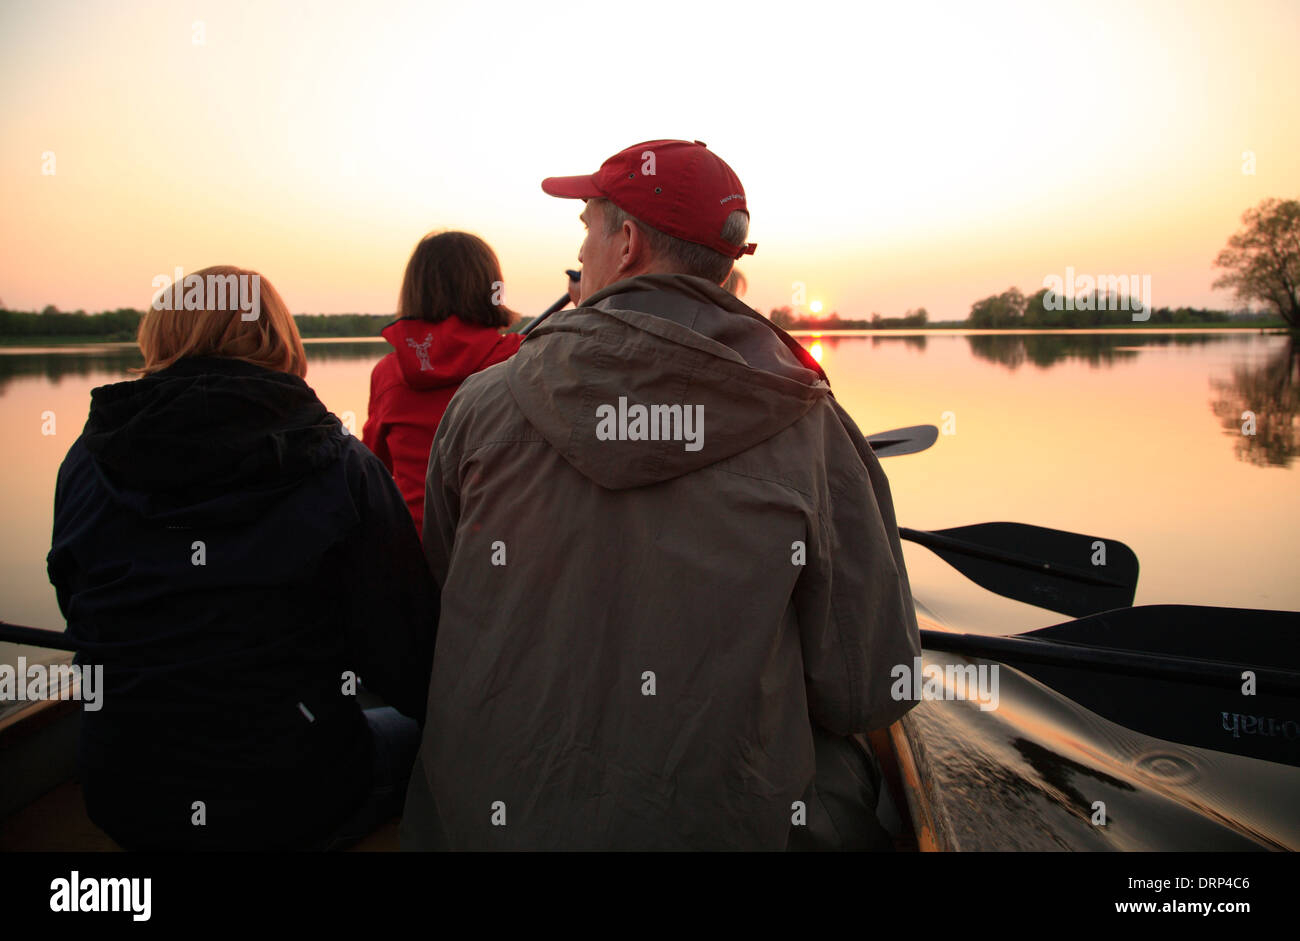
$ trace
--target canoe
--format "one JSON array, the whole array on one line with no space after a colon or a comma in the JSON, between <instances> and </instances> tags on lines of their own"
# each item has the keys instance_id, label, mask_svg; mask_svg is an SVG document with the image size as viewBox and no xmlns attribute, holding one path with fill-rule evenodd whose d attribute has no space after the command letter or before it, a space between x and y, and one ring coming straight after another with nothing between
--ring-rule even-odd
<instances>
[{"instance_id":1,"label":"canoe","mask_svg":"<svg viewBox=\"0 0 1300 941\"><path fill-rule=\"evenodd\" d=\"M891 731L920 848L945 851L1211 851L1300 849L1300 768L1288 764L1165 741L1112 722L1069 698L1023 670L988 660L926 649L922 657L926 666L998 666L999 707L984 711L973 700L921 700ZM922 628L943 629L922 618ZM1216 711L1204 719L1217 724Z\"/></svg>"},{"instance_id":2,"label":"canoe","mask_svg":"<svg viewBox=\"0 0 1300 941\"><path fill-rule=\"evenodd\" d=\"M987 711L971 700L926 698L890 728L857 738L876 755L889 786L888 803L899 811L890 828L898 849L927 851L1094 850L1300 850L1300 767L1174 743L1136 732L1102 717L1019 669L992 661L926 649L922 659L926 666L974 665L998 668L998 708ZM76 780L76 749L81 707L73 701L48 700L27 705L0 716L0 825L0 850L114 850L114 843L87 818ZM353 848L362 851L398 849L396 822L392 820ZM920 612L922 628L944 629Z\"/></svg>"},{"instance_id":3,"label":"canoe","mask_svg":"<svg viewBox=\"0 0 1300 941\"><path fill-rule=\"evenodd\" d=\"M0 852L108 852L121 851L114 841L88 818L77 777L77 747L81 723L81 703L68 699L31 702L0 714L0 766L7 772L0 776ZM397 820L384 824L350 848L354 851L396 851L399 847ZM365 708L375 704L362 691L357 698ZM70 662L70 653L53 662Z\"/></svg>"},{"instance_id":4,"label":"canoe","mask_svg":"<svg viewBox=\"0 0 1300 941\"><path fill-rule=\"evenodd\" d=\"M70 699L37 701L0 714L0 764L8 773L0 776L0 852L32 851L59 852L120 851L119 847L88 818L77 779L76 758L81 719L81 704ZM884 802L884 817L898 816L887 824L898 850L941 849L932 842L918 841L918 834L929 834L929 825L915 815L919 810L897 812L894 808L925 808L925 800L916 796L916 773L911 763L900 768L894 743L907 741L898 723L889 729L858 737L860 745L873 751L890 786ZM350 849L357 852L399 850L398 820L389 821ZM72 654L66 654L55 662L68 662Z\"/></svg>"}]
</instances>

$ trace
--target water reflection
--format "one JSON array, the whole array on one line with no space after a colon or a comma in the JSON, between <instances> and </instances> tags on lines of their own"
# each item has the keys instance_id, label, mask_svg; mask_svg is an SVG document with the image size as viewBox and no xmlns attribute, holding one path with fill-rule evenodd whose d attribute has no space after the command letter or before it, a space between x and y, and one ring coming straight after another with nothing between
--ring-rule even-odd
<instances>
[{"instance_id":1,"label":"water reflection","mask_svg":"<svg viewBox=\"0 0 1300 941\"><path fill-rule=\"evenodd\" d=\"M1014 371L1028 361L1043 370L1063 361L1081 361L1094 368L1109 367L1122 360L1133 360L1144 347L1198 346L1230 339L1228 334L1159 334L1113 333L1109 334L992 334L966 335L972 354L977 358L998 364Z\"/></svg>"},{"instance_id":2,"label":"water reflection","mask_svg":"<svg viewBox=\"0 0 1300 941\"><path fill-rule=\"evenodd\" d=\"M837 332L799 331L792 334L811 350L812 346L834 350L842 344L847 344L851 347L860 347L864 339L870 339L873 349L883 345L898 346L911 350L925 352L929 338L923 333L899 334L882 334L871 331L843 331Z\"/></svg>"},{"instance_id":3,"label":"water reflection","mask_svg":"<svg viewBox=\"0 0 1300 941\"><path fill-rule=\"evenodd\" d=\"M1218 396L1211 401L1211 408L1227 433L1235 438L1234 451L1239 460L1258 466L1288 466L1300 450L1300 344L1292 334L1284 347L1262 362L1235 366L1230 379L1211 379L1210 384Z\"/></svg>"},{"instance_id":4,"label":"water reflection","mask_svg":"<svg viewBox=\"0 0 1300 941\"><path fill-rule=\"evenodd\" d=\"M799 335L805 346L819 345L839 401L865 432L924 423L941 424L944 411L957 410L959 431L922 454L889 460L887 468L900 523L925 529L1004 518L1080 532L1110 532L1140 552L1144 571L1138 601L1300 609L1300 585L1286 561L1300 551L1300 475L1296 362L1285 337L1235 329L1211 334L981 334L948 331ZM59 466L87 417L91 388L132 378L130 368L142 364L138 349L131 344L0 350L0 427L6 432L6 473L0 479L0 514L8 538L0 541L0 618L40 627L63 624L45 573L54 485ZM914 587L946 622L1002 634L1047 625L1042 610L991 596L952 571L942 560L919 548L907 556ZM356 431L365 426L373 365L392 349L380 339L307 342L308 382L329 409ZM1291 466L1257 466L1233 456L1210 401L1222 396L1239 444ZM1256 438L1240 440L1240 414L1249 407L1258 413ZM1242 526L1243 518L1267 505L1273 526ZM1213 538L1233 566L1217 565L1200 546ZM1293 422L1289 430L1277 430L1283 414ZM57 413L57 435L45 417Z\"/></svg>"},{"instance_id":5,"label":"water reflection","mask_svg":"<svg viewBox=\"0 0 1300 941\"><path fill-rule=\"evenodd\" d=\"M1008 665L999 670L1000 706L985 712L970 701L959 701L945 680L945 701L931 699L918 703L903 721L919 777L949 845L966 850L1283 850L1300 848L1300 815L1292 798L1300 778L1300 768L1232 754L1174 744L1118 724ZM947 673L949 666L977 661L927 649L923 659ZM1094 825L1099 800L1104 807L1105 826Z\"/></svg>"},{"instance_id":6,"label":"water reflection","mask_svg":"<svg viewBox=\"0 0 1300 941\"><path fill-rule=\"evenodd\" d=\"M4 394L8 384L18 378L43 377L55 386L65 377L84 378L94 376L119 376L123 379L132 378L129 369L143 365L143 358L138 348L133 345L114 348L106 347L89 350L66 349L11 352L0 353L0 395Z\"/></svg>"},{"instance_id":7,"label":"water reflection","mask_svg":"<svg viewBox=\"0 0 1300 941\"><path fill-rule=\"evenodd\" d=\"M921 352L926 350L928 337L924 334L912 334L908 335L886 336L875 336L871 337L873 348L885 343L901 341L904 347Z\"/></svg>"},{"instance_id":8,"label":"water reflection","mask_svg":"<svg viewBox=\"0 0 1300 941\"><path fill-rule=\"evenodd\" d=\"M344 342L310 342L305 344L310 376L310 365L315 362L366 360L375 362L391 351L392 347L383 339L376 340L351 340Z\"/></svg>"},{"instance_id":9,"label":"water reflection","mask_svg":"<svg viewBox=\"0 0 1300 941\"><path fill-rule=\"evenodd\" d=\"M110 382L135 378L130 370L144 364L142 354L134 344L115 347L105 345L92 348L65 347L61 348L36 348L28 350L7 350L0 353L0 395L4 394L6 386L15 379L41 377L56 385L65 377L82 378L95 377ZM336 342L307 342L305 346L309 367L313 363L364 360L375 362L392 349L383 339Z\"/></svg>"},{"instance_id":10,"label":"water reflection","mask_svg":"<svg viewBox=\"0 0 1300 941\"><path fill-rule=\"evenodd\" d=\"M1091 808L1092 800L1076 786L1076 778L1090 778L1121 790L1132 792L1137 790L1134 785L1109 774L1104 770L1086 765L1069 756L1024 736L1012 737L1010 744L1021 756L1025 764L1033 769L1044 784L1068 798L1067 804L1081 819L1090 816L1084 808Z\"/></svg>"},{"instance_id":11,"label":"water reflection","mask_svg":"<svg viewBox=\"0 0 1300 941\"><path fill-rule=\"evenodd\" d=\"M1233 340L1231 333L1173 334L1142 334L1136 331L1125 333L1095 334L986 334L964 335L975 358L1016 370L1027 362L1044 369L1065 361L1082 361L1093 367L1110 366L1121 360L1130 361L1145 348L1197 346ZM41 376L56 384L64 376L84 377L101 375L130 378L130 368L141 365L141 356L134 344L117 347L74 348L44 348L0 353L0 395L8 382L17 377ZM305 343L309 362L376 361L390 350L383 340L349 340ZM914 334L870 335L871 348L899 348L924 353L930 341L946 339L952 334ZM864 335L802 334L804 343L830 352L845 344L859 348ZM1294 415L1297 383L1283 375L1290 391L1267 402L1289 402ZM1262 385L1276 384L1276 371L1286 374L1286 368L1275 363L1262 372L1271 377ZM1244 387L1251 387L1252 380L1233 378ZM1291 352L1291 372L1295 371L1295 353Z\"/></svg>"}]
</instances>

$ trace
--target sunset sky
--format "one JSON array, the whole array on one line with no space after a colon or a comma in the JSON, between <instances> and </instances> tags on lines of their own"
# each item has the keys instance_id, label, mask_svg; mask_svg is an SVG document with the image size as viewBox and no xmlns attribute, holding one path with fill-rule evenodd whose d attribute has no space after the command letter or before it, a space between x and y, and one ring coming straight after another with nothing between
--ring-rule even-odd
<instances>
[{"instance_id":1,"label":"sunset sky","mask_svg":"<svg viewBox=\"0 0 1300 941\"><path fill-rule=\"evenodd\" d=\"M1051 273L1150 274L1154 306L1230 306L1231 296L1211 290L1214 257L1247 209L1267 197L1300 198L1300 3L727 3L529 3L5 2L0 9L0 300L9 309L145 307L157 274L224 263L254 268L273 282L295 312L393 312L406 257L424 232L444 228L473 230L495 247L503 265L508 305L534 314L560 295L582 238L581 203L547 197L538 185L544 176L593 172L609 154L639 141L664 137L703 140L734 167L747 190L757 254L742 261L751 305L763 311L790 302L793 281L841 316L896 315L923 304L933 319L963 319L973 300L1015 284L1029 294Z\"/></svg>"}]
</instances>

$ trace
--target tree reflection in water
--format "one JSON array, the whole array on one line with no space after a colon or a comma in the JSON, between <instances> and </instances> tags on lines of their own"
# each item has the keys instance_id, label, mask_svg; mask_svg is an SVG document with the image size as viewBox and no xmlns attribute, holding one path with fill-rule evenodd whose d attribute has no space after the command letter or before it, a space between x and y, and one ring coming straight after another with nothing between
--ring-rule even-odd
<instances>
[{"instance_id":1,"label":"tree reflection in water","mask_svg":"<svg viewBox=\"0 0 1300 941\"><path fill-rule=\"evenodd\" d=\"M1282 349L1262 362L1235 366L1230 379L1210 379L1211 386L1217 396L1210 402L1212 410L1227 433L1235 438L1234 448L1237 459L1259 466L1287 467L1300 451L1300 343L1293 333ZM1244 413L1253 413L1254 434L1248 433L1250 416Z\"/></svg>"},{"instance_id":2,"label":"tree reflection in water","mask_svg":"<svg viewBox=\"0 0 1300 941\"><path fill-rule=\"evenodd\" d=\"M1014 371L1028 362L1043 370L1063 361L1083 362L1092 368L1109 367L1137 356L1143 347L1197 346L1225 340L1223 334L1141 334L1135 331L1126 332L1065 334L1053 333L978 334L966 336L972 353L977 358L995 363Z\"/></svg>"}]
</instances>

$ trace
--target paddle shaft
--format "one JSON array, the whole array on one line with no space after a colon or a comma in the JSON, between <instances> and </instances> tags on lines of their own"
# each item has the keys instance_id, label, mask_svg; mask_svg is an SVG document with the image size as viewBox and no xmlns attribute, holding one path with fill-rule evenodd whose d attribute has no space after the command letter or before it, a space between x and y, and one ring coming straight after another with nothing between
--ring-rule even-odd
<instances>
[{"instance_id":1,"label":"paddle shaft","mask_svg":"<svg viewBox=\"0 0 1300 941\"><path fill-rule=\"evenodd\" d=\"M24 627L0 621L0 642L5 642L72 651L82 650L85 645L61 632Z\"/></svg>"},{"instance_id":2,"label":"paddle shaft","mask_svg":"<svg viewBox=\"0 0 1300 941\"><path fill-rule=\"evenodd\" d=\"M536 318L527 324L523 329L519 331L522 335L527 335L536 327L553 314L564 308L570 302L570 298L567 294L559 299Z\"/></svg>"},{"instance_id":3,"label":"paddle shaft","mask_svg":"<svg viewBox=\"0 0 1300 941\"><path fill-rule=\"evenodd\" d=\"M921 629L922 647L991 659L1032 662L1058 666L1080 668L1222 687L1240 687L1243 682L1242 672L1253 672L1260 690L1300 695L1300 673L1241 664L1023 638L976 635Z\"/></svg>"},{"instance_id":4,"label":"paddle shaft","mask_svg":"<svg viewBox=\"0 0 1300 941\"><path fill-rule=\"evenodd\" d=\"M1300 694L1300 673L1246 665L1021 638L974 635L922 629L920 633L923 646L933 649L994 659L1020 660L1039 663L1222 686L1240 686L1244 670L1253 672L1261 689ZM26 627L0 622L0 641L71 651L92 650L96 645L79 641L63 633Z\"/></svg>"}]
</instances>

